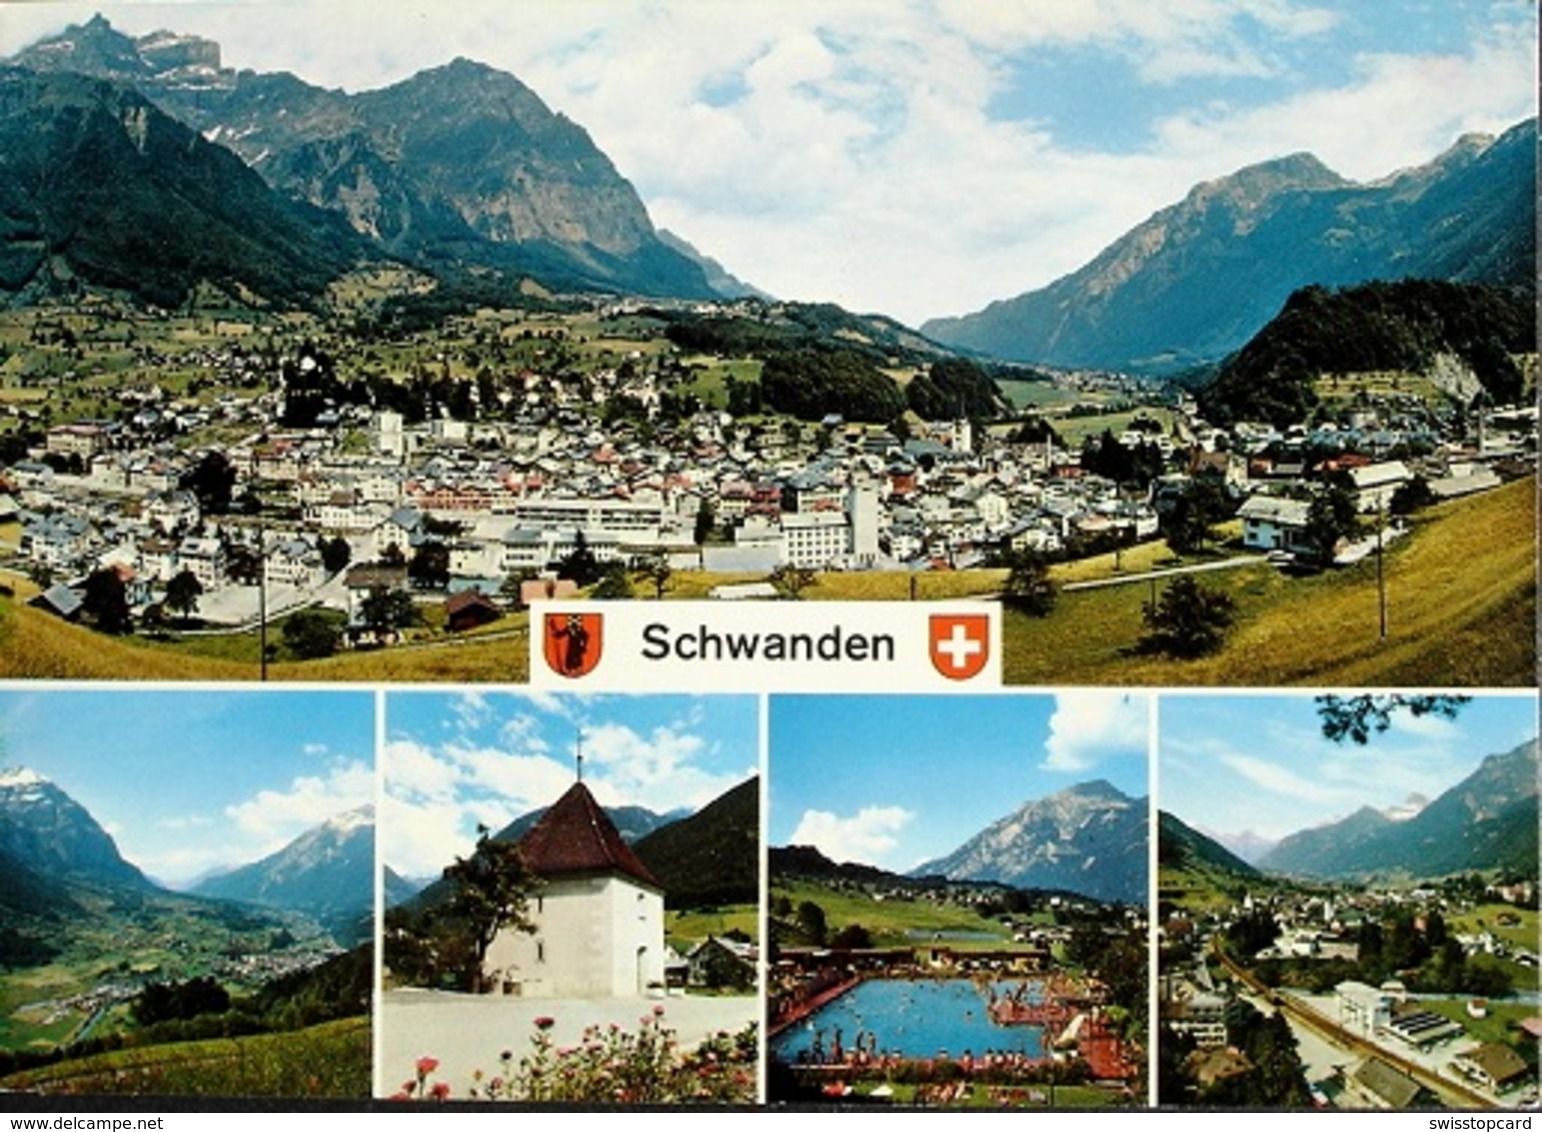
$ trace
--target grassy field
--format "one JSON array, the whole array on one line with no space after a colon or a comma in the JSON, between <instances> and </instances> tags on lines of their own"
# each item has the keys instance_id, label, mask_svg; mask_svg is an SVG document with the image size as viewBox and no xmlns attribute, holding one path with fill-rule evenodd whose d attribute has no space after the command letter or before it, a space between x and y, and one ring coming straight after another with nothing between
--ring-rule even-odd
<instances>
[{"instance_id":1,"label":"grassy field","mask_svg":"<svg viewBox=\"0 0 1542 1132\"><path fill-rule=\"evenodd\" d=\"M679 950L683 944L687 948L705 940L710 936L721 936L736 929L753 939L759 939L759 911L755 905L729 905L710 911L693 910L684 912L672 911L666 915L665 931L667 940Z\"/></svg>"},{"instance_id":2,"label":"grassy field","mask_svg":"<svg viewBox=\"0 0 1542 1132\"><path fill-rule=\"evenodd\" d=\"M1467 1013L1465 1000L1447 1000L1425 999L1419 1004L1437 1013L1461 1024L1471 1036L1481 1041L1516 1045L1520 1037L1517 1027L1521 1021L1536 1014L1536 1008L1525 1004L1490 1002L1487 1016L1477 1020Z\"/></svg>"},{"instance_id":3,"label":"grassy field","mask_svg":"<svg viewBox=\"0 0 1542 1132\"><path fill-rule=\"evenodd\" d=\"M1 1077L0 1089L57 1095L102 1094L233 1097L369 1097L371 1089L371 1027L367 1017L332 1022L294 1032L168 1044L119 1050Z\"/></svg>"},{"instance_id":4,"label":"grassy field","mask_svg":"<svg viewBox=\"0 0 1542 1132\"><path fill-rule=\"evenodd\" d=\"M1051 617L1037 619L1009 612L1005 619L1004 674L1009 684L1225 685L1530 686L1535 683L1535 482L1528 479L1479 496L1440 505L1421 516L1412 535L1389 548L1385 562L1390 634L1380 640L1375 561L1306 578L1287 577L1264 565L1211 574L1204 583L1226 591L1239 607L1236 627L1220 654L1186 662L1133 654L1143 630L1141 612L1150 588L1136 585L1062 594Z\"/></svg>"},{"instance_id":5,"label":"grassy field","mask_svg":"<svg viewBox=\"0 0 1542 1132\"><path fill-rule=\"evenodd\" d=\"M1065 445L1073 450L1079 449L1087 438L1101 435L1105 430L1110 431L1117 437L1137 419L1155 420L1160 423L1164 434L1170 432L1173 416L1170 410L1153 407L1142 408L1093 416L1050 416L1051 423Z\"/></svg>"},{"instance_id":6,"label":"grassy field","mask_svg":"<svg viewBox=\"0 0 1542 1132\"><path fill-rule=\"evenodd\" d=\"M1004 614L1003 676L1008 685L1205 685L1532 686L1535 680L1535 480L1527 479L1481 495L1438 505L1416 518L1413 535L1390 546L1385 560L1390 633L1380 640L1375 560L1309 577L1288 577L1263 564L1209 574L1203 583L1224 590L1237 603L1237 623L1223 651L1206 659L1179 661L1135 654L1152 586L1141 584L1062 593L1053 614L1041 619L1011 612ZM256 634L167 643L141 638L110 639L23 605L31 590L17 581L15 599L0 598L0 677L71 679L250 680L257 677ZM523 683L528 679L528 615L517 615L463 637L437 636L410 647L346 653L319 661L279 661L268 666L271 681ZM808 601L982 598L1000 591L1004 570L821 574L801 595ZM1164 542L1151 542L1113 555L1056 566L1054 576L1060 583L1139 573L1175 564ZM665 600L701 599L719 583L761 580L761 576L679 571L671 579Z\"/></svg>"},{"instance_id":7,"label":"grassy field","mask_svg":"<svg viewBox=\"0 0 1542 1132\"><path fill-rule=\"evenodd\" d=\"M1010 930L998 921L982 917L972 909L964 906L892 899L878 901L862 893L843 891L804 881L786 882L772 879L771 897L786 896L795 907L807 900L818 904L825 912L827 927L832 934L851 924L859 924L868 930L876 947L901 946L925 941L934 933L982 933L990 938L977 940L949 939L949 945L964 949L974 946L992 948L1010 944Z\"/></svg>"}]
</instances>

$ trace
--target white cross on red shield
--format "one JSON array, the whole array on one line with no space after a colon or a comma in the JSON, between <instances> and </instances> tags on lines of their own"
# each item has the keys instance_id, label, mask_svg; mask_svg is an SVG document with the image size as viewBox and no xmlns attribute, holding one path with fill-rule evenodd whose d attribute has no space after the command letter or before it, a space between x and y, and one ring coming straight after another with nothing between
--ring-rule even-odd
<instances>
[{"instance_id":1,"label":"white cross on red shield","mask_svg":"<svg viewBox=\"0 0 1542 1132\"><path fill-rule=\"evenodd\" d=\"M990 619L985 614L934 614L929 616L929 656L934 667L939 674L951 680L966 680L977 676L988 664L990 653Z\"/></svg>"}]
</instances>

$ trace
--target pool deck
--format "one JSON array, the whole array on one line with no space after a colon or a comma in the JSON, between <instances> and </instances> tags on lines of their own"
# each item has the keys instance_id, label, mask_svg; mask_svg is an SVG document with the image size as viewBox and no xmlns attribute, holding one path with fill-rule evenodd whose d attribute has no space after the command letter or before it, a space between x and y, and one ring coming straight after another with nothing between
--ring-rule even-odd
<instances>
[{"instance_id":1,"label":"pool deck","mask_svg":"<svg viewBox=\"0 0 1542 1132\"><path fill-rule=\"evenodd\" d=\"M806 1000L800 1002L781 1017L767 1026L767 1038L773 1037L812 1014L827 1004L858 985L861 979L855 976L825 989Z\"/></svg>"}]
</instances>

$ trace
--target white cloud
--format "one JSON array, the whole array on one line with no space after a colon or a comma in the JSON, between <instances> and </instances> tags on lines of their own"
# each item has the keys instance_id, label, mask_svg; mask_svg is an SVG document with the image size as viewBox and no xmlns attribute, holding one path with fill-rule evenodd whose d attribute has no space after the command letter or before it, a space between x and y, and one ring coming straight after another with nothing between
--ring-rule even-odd
<instances>
[{"instance_id":1,"label":"white cloud","mask_svg":"<svg viewBox=\"0 0 1542 1132\"><path fill-rule=\"evenodd\" d=\"M884 863L898 844L897 836L914 817L913 813L897 806L868 806L851 816L842 817L828 811L806 810L789 840L790 844L812 845L827 857L838 863L851 861L878 865Z\"/></svg>"},{"instance_id":2,"label":"white cloud","mask_svg":"<svg viewBox=\"0 0 1542 1132\"><path fill-rule=\"evenodd\" d=\"M1220 761L1255 786L1267 791L1284 796L1295 802L1303 801L1329 807L1342 806L1353 801L1355 795L1341 787L1327 786L1316 780L1297 774L1283 766L1253 757L1232 753L1221 756Z\"/></svg>"},{"instance_id":3,"label":"white cloud","mask_svg":"<svg viewBox=\"0 0 1542 1132\"><path fill-rule=\"evenodd\" d=\"M423 803L410 805L388 795L383 802L378 828L380 860L405 877L437 877L446 865L469 852L475 844L474 823L468 826L465 808L454 802Z\"/></svg>"},{"instance_id":4,"label":"white cloud","mask_svg":"<svg viewBox=\"0 0 1542 1132\"><path fill-rule=\"evenodd\" d=\"M483 726L493 718L494 712L483 692L472 690L466 690L450 701L450 710L456 723L461 731L473 731Z\"/></svg>"},{"instance_id":5,"label":"white cloud","mask_svg":"<svg viewBox=\"0 0 1542 1132\"><path fill-rule=\"evenodd\" d=\"M286 790L262 790L249 800L226 807L225 814L234 821L239 835L264 848L253 857L274 851L303 832L339 814L374 801L375 779L373 768L361 761L340 762L323 775L296 777Z\"/></svg>"},{"instance_id":6,"label":"white cloud","mask_svg":"<svg viewBox=\"0 0 1542 1132\"><path fill-rule=\"evenodd\" d=\"M454 797L460 777L455 766L448 761L440 758L430 749L414 741L400 739L387 742L382 752L382 773L387 794L405 800L419 800L442 802Z\"/></svg>"},{"instance_id":7,"label":"white cloud","mask_svg":"<svg viewBox=\"0 0 1542 1132\"><path fill-rule=\"evenodd\" d=\"M1146 757L1149 749L1149 699L1142 694L1095 691L1060 692L1056 697L1056 708L1049 721L1050 734L1045 745L1046 757L1040 765L1045 771L1086 772L1106 759L1118 757Z\"/></svg>"},{"instance_id":8,"label":"white cloud","mask_svg":"<svg viewBox=\"0 0 1542 1132\"><path fill-rule=\"evenodd\" d=\"M321 5L101 5L110 17L136 33L167 25L221 38L227 64L264 70L288 69L321 84L371 89L464 54L517 74L549 104L583 126L641 192L655 221L678 232L747 280L786 297L831 300L912 320L965 311L1045 284L1083 265L1107 244L1197 183L1282 154L1307 149L1347 176L1364 181L1430 158L1468 130L1494 131L1536 112L1536 14L1523 5L1485 9L1488 26L1446 53L1366 55L1350 79L1324 80L1302 52L1331 46L1352 5L1271 0L1040 0L989 5L972 0L610 4L464 3L386 9L360 0L329 0ZM1045 122L998 121L993 100L1049 53L1070 51L1166 95L1194 79L1248 78L1251 101L1213 102L1207 91L1146 124L1149 144L1119 153L1100 152L1085 136L1054 136ZM21 16L0 34L10 51L67 21L90 18L94 4L8 5Z\"/></svg>"}]
</instances>

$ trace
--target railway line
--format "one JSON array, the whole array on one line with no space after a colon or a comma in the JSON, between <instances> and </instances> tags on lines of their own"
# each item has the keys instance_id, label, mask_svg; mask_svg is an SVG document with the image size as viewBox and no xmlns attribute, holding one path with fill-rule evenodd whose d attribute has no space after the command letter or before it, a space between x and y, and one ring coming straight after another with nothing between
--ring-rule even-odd
<instances>
[{"instance_id":1,"label":"railway line","mask_svg":"<svg viewBox=\"0 0 1542 1132\"><path fill-rule=\"evenodd\" d=\"M1374 1056L1409 1076L1434 1093L1441 1103L1451 1107L1486 1109L1494 1109L1494 1099L1346 1029L1317 1009L1289 995L1281 994L1264 984L1222 950L1217 939L1211 941L1212 954L1240 984L1294 1021L1314 1031L1325 1040L1346 1051L1363 1057Z\"/></svg>"}]
</instances>

